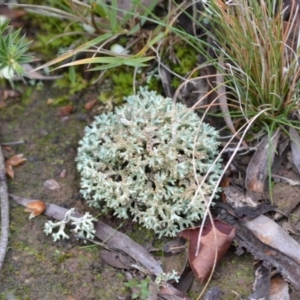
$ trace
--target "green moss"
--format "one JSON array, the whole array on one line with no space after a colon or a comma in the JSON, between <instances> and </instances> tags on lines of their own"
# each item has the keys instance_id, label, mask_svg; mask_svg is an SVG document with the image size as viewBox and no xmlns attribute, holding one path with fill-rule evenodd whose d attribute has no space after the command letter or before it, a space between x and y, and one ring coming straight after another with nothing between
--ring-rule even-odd
<instances>
[{"instance_id":1,"label":"green moss","mask_svg":"<svg viewBox=\"0 0 300 300\"><path fill-rule=\"evenodd\" d=\"M242 256L238 256L237 255L229 251L217 266L215 272L211 281L208 287L208 289L215 286L219 287L223 293L222 300L232 300L235 296L234 292L240 295L243 299L252 292L252 285L254 280L253 263L253 258L250 254L245 254ZM193 292L190 292L189 295L192 299L197 299L202 290L204 286L200 284L195 280L192 287Z\"/></svg>"},{"instance_id":2,"label":"green moss","mask_svg":"<svg viewBox=\"0 0 300 300\"><path fill-rule=\"evenodd\" d=\"M70 253L66 252L62 252L58 250L56 250L53 256L53 259L60 264L64 263L67 259L71 258L74 256Z\"/></svg>"},{"instance_id":3,"label":"green moss","mask_svg":"<svg viewBox=\"0 0 300 300\"><path fill-rule=\"evenodd\" d=\"M56 80L54 84L54 87L60 89L64 91L60 96L55 97L53 102L52 105L64 105L70 102L70 97L74 95L79 92L83 91L85 89L89 86L89 82L83 78L83 77L80 72L76 72L76 80L75 82L71 82L69 77L67 73L64 74L62 78Z\"/></svg>"},{"instance_id":4,"label":"green moss","mask_svg":"<svg viewBox=\"0 0 300 300\"><path fill-rule=\"evenodd\" d=\"M178 64L173 65L173 71L181 75L184 75L192 71L196 66L197 60L197 56L199 53L192 47L190 47L183 42L185 41L180 41L182 42L176 43L174 45L174 49L178 63Z\"/></svg>"},{"instance_id":5,"label":"green moss","mask_svg":"<svg viewBox=\"0 0 300 300\"><path fill-rule=\"evenodd\" d=\"M113 93L117 100L117 102L122 101L123 101L123 97L126 96L131 95L133 92L133 72L129 72L123 71L125 72L119 72L121 73L115 72L113 73L111 78L113 82L114 86L114 90Z\"/></svg>"},{"instance_id":6,"label":"green moss","mask_svg":"<svg viewBox=\"0 0 300 300\"><path fill-rule=\"evenodd\" d=\"M167 60L169 66L172 71L183 77L190 73L192 71L197 67L197 58L199 54L197 50L193 47L188 46L183 40L173 44L172 52L174 50L175 62L168 59ZM178 87L181 82L176 76L172 80L172 86L176 88L177 87ZM192 78L197 76L199 75L198 71L197 71L192 74ZM166 55L167 59L170 55L169 53Z\"/></svg>"}]
</instances>

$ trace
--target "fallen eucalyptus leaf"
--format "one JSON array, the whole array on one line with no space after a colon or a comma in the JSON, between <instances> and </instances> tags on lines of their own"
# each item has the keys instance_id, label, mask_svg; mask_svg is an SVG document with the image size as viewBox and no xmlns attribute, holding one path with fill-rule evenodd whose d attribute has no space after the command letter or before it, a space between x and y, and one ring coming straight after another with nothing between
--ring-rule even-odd
<instances>
[{"instance_id":1,"label":"fallen eucalyptus leaf","mask_svg":"<svg viewBox=\"0 0 300 300\"><path fill-rule=\"evenodd\" d=\"M300 290L300 265L295 260L275 249L265 244L258 239L245 225L243 221L239 221L235 223L236 231L236 235L235 239L238 244L238 251L240 252L241 249L245 249L253 255L256 259L262 261L264 266L269 267L275 267L286 279L290 281L295 289Z\"/></svg>"},{"instance_id":2,"label":"fallen eucalyptus leaf","mask_svg":"<svg viewBox=\"0 0 300 300\"><path fill-rule=\"evenodd\" d=\"M238 221L235 223L236 231L236 235L235 239L238 244L238 249L245 249L253 255L257 260L261 260L264 266L274 268L283 275L286 280L290 281L294 289L300 290L300 265L297 261L292 258L269 245L264 243L264 241L259 240L251 230L247 228L244 221ZM261 226L260 230L264 231L267 229ZM270 237L266 237L265 241L267 242ZM246 222L247 223L253 223L254 220Z\"/></svg>"},{"instance_id":3,"label":"fallen eucalyptus leaf","mask_svg":"<svg viewBox=\"0 0 300 300\"><path fill-rule=\"evenodd\" d=\"M299 257L300 249L300 244L294 240L291 236L289 236L285 230L271 219L263 215L261 215L254 219L245 222L245 227L249 229L261 242L277 250L293 259L300 264L300 255Z\"/></svg>"},{"instance_id":4,"label":"fallen eucalyptus leaf","mask_svg":"<svg viewBox=\"0 0 300 300\"><path fill-rule=\"evenodd\" d=\"M294 164L296 167L299 173L300 173L300 137L298 133L294 128L290 127L289 129L289 133L291 138L291 147L292 157Z\"/></svg>"},{"instance_id":5,"label":"fallen eucalyptus leaf","mask_svg":"<svg viewBox=\"0 0 300 300\"><path fill-rule=\"evenodd\" d=\"M273 163L275 153L280 135L280 131L278 129L273 135L271 140L269 136L265 136L262 140L258 146L256 151L253 156L248 166L246 173L245 186L246 184L247 192L250 191L263 194L264 190L264 184L266 179L269 174L270 166L268 165Z\"/></svg>"},{"instance_id":6,"label":"fallen eucalyptus leaf","mask_svg":"<svg viewBox=\"0 0 300 300\"><path fill-rule=\"evenodd\" d=\"M120 269L134 269L131 266L133 262L133 260L128 257L130 256L127 256L121 253L108 250L101 250L101 259L107 264L113 267Z\"/></svg>"}]
</instances>

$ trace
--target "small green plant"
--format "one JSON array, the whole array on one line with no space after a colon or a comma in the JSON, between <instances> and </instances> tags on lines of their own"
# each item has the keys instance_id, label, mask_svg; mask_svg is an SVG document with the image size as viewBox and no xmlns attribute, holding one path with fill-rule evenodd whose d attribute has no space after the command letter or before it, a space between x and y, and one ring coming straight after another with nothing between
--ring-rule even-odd
<instances>
[{"instance_id":1,"label":"small green plant","mask_svg":"<svg viewBox=\"0 0 300 300\"><path fill-rule=\"evenodd\" d=\"M134 291L131 296L132 298L133 299L147 300L150 295L149 288L150 279L148 278L138 281L135 277L124 284L127 287L134 290Z\"/></svg>"},{"instance_id":2,"label":"small green plant","mask_svg":"<svg viewBox=\"0 0 300 300\"><path fill-rule=\"evenodd\" d=\"M15 30L9 25L9 20L0 22L0 77L7 79L13 86L13 79L17 76L22 77L24 74L24 69L21 65L32 61L32 57L27 54L28 49L30 43L25 41L25 37L20 37L20 33L21 29Z\"/></svg>"},{"instance_id":3,"label":"small green plant","mask_svg":"<svg viewBox=\"0 0 300 300\"><path fill-rule=\"evenodd\" d=\"M218 132L209 125L200 121L198 116L192 110L181 104L173 104L171 98L165 98L147 90L141 89L140 93L126 98L127 104L110 113L98 116L92 124L85 129L85 136L80 142L77 159L77 166L81 176L81 192L90 206L97 207L105 211L112 209L119 218L128 218L130 214L137 221L147 228L152 229L161 236L174 236L180 231L195 224L203 215L206 208L207 200L212 194L221 173L220 163L214 163L219 143L217 142Z\"/></svg>"}]
</instances>

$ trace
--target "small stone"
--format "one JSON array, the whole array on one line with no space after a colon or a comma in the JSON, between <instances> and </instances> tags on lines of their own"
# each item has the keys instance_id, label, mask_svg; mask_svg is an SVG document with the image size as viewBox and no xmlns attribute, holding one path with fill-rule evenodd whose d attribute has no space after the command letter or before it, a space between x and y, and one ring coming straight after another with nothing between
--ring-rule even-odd
<instances>
[{"instance_id":1,"label":"small stone","mask_svg":"<svg viewBox=\"0 0 300 300\"><path fill-rule=\"evenodd\" d=\"M53 179L48 179L50 180L46 180L43 185L44 185L44 187L50 190L56 190L60 188L60 186L57 181Z\"/></svg>"},{"instance_id":2,"label":"small stone","mask_svg":"<svg viewBox=\"0 0 300 300\"><path fill-rule=\"evenodd\" d=\"M60 177L63 178L65 178L66 174L66 169L63 169L60 173Z\"/></svg>"}]
</instances>

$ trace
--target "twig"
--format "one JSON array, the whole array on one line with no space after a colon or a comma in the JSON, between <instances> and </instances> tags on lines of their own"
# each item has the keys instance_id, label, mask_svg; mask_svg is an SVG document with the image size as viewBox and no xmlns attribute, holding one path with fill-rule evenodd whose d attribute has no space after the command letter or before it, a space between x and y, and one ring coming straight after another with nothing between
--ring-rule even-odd
<instances>
[{"instance_id":1,"label":"twig","mask_svg":"<svg viewBox=\"0 0 300 300\"><path fill-rule=\"evenodd\" d=\"M7 146L18 145L26 143L26 141L24 140L18 140L20 141L15 141L11 142L1 143L2 146Z\"/></svg>"},{"instance_id":2,"label":"twig","mask_svg":"<svg viewBox=\"0 0 300 300\"><path fill-rule=\"evenodd\" d=\"M1 146L0 147L0 187L1 209L1 227L0 248L0 270L2 267L3 263L7 249L8 240L9 228L9 211L8 192L6 179L5 164Z\"/></svg>"}]
</instances>

